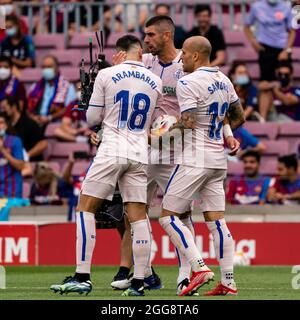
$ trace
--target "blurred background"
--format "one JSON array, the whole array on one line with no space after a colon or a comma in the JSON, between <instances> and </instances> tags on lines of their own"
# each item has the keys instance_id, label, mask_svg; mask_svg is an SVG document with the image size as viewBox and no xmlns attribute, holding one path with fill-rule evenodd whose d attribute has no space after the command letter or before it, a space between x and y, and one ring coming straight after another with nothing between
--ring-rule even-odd
<instances>
[{"instance_id":1,"label":"blurred background","mask_svg":"<svg viewBox=\"0 0 300 320\"><path fill-rule=\"evenodd\" d=\"M100 29L104 32L106 58L111 64L117 38L127 33L132 33L143 39L143 26L150 16L161 14L172 16L176 25L175 38L176 47L180 48L187 37L194 35L204 35L211 41L213 48L211 64L216 65L231 79L242 102L247 120L243 127L233 133L241 143L241 150L236 157L228 157L228 177L226 185L227 206L226 215L236 239L236 254L237 264L296 264L300 259L300 250L291 249L290 244L298 242L297 234L300 230L300 56L300 1L277 1L278 11L275 16L270 16L263 6L271 5L268 0L254 1L233 0L191 1L124 0L120 1L20 1L0 0L1 12L5 13L5 29L0 31L0 263L6 265L73 264L75 252L75 235L74 212L82 180L96 149L89 142L90 129L86 124L84 114L73 110L80 96L79 83L79 65L82 58L89 64L88 40L92 36L94 52L98 50L94 32ZM177 260L173 248L155 221L159 215L162 194L160 190L150 212L154 233L153 262L160 264L176 264ZM95 264L119 264L119 238L115 230L99 230L101 239L108 243L101 255L96 253ZM198 242L210 264L216 262L209 235L201 223L202 216L199 212L199 199L194 200L194 219L198 233ZM270 35L270 24L274 30ZM54 252L53 247L61 247Z\"/></svg>"}]
</instances>

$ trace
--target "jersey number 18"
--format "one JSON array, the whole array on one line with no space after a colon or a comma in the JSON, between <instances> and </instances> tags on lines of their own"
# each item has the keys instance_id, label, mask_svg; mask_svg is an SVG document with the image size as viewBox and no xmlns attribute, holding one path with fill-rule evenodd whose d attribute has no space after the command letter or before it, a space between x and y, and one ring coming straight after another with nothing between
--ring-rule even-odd
<instances>
[{"instance_id":1,"label":"jersey number 18","mask_svg":"<svg viewBox=\"0 0 300 320\"><path fill-rule=\"evenodd\" d=\"M120 106L118 127L123 130L128 124L128 128L133 131L138 130L143 130L147 119L147 114L149 110L150 106L150 99L147 95L142 93L138 93L132 97L131 106L132 111L128 117L129 101L129 90L121 90L116 94L115 99L115 103L120 102Z\"/></svg>"}]
</instances>

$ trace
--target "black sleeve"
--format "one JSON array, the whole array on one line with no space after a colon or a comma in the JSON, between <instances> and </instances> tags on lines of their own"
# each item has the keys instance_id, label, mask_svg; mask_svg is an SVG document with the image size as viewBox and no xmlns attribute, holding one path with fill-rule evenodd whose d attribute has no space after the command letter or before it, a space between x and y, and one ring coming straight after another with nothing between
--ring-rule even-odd
<instances>
[{"instance_id":1,"label":"black sleeve","mask_svg":"<svg viewBox=\"0 0 300 320\"><path fill-rule=\"evenodd\" d=\"M32 136L32 140L36 141L35 142L35 144L39 142L40 141L45 139L44 133L41 127L33 120L32 120L30 124L31 132Z\"/></svg>"},{"instance_id":2,"label":"black sleeve","mask_svg":"<svg viewBox=\"0 0 300 320\"><path fill-rule=\"evenodd\" d=\"M36 195L36 187L34 181L31 186L30 191L29 199L31 199L31 201L34 201L34 199Z\"/></svg>"},{"instance_id":3,"label":"black sleeve","mask_svg":"<svg viewBox=\"0 0 300 320\"><path fill-rule=\"evenodd\" d=\"M223 33L220 29L216 27L215 30L215 39L214 44L215 42L215 47L214 49L215 51L226 50L226 45Z\"/></svg>"},{"instance_id":4,"label":"black sleeve","mask_svg":"<svg viewBox=\"0 0 300 320\"><path fill-rule=\"evenodd\" d=\"M190 37L199 35L198 29L195 27L189 31L186 35L186 38L189 38Z\"/></svg>"},{"instance_id":5,"label":"black sleeve","mask_svg":"<svg viewBox=\"0 0 300 320\"><path fill-rule=\"evenodd\" d=\"M7 48L7 40L5 39L1 42L0 43L0 53L2 56L4 52Z\"/></svg>"}]
</instances>

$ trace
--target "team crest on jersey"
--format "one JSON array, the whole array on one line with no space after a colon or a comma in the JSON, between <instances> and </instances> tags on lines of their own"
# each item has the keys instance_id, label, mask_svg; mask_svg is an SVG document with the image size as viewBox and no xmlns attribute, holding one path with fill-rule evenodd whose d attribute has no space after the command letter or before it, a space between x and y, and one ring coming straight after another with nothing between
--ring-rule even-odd
<instances>
[{"instance_id":1,"label":"team crest on jersey","mask_svg":"<svg viewBox=\"0 0 300 320\"><path fill-rule=\"evenodd\" d=\"M176 96L176 89L175 87L163 86L163 94L166 94L170 96Z\"/></svg>"},{"instance_id":2,"label":"team crest on jersey","mask_svg":"<svg viewBox=\"0 0 300 320\"><path fill-rule=\"evenodd\" d=\"M174 73L174 78L177 80L184 76L184 74L183 70L179 69Z\"/></svg>"}]
</instances>

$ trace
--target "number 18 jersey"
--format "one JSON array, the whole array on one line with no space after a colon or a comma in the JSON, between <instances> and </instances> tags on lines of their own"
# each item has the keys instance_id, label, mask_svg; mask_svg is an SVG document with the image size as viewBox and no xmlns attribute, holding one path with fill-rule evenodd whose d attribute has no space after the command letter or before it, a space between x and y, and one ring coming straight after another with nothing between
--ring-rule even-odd
<instances>
[{"instance_id":1,"label":"number 18 jersey","mask_svg":"<svg viewBox=\"0 0 300 320\"><path fill-rule=\"evenodd\" d=\"M98 149L99 154L114 156L137 161L143 163L148 163L148 134L152 119L152 114L156 106L158 98L162 96L162 84L161 79L146 68L143 63L129 60L123 63L100 71L97 76L95 81L93 93L90 100L87 115L87 122L91 125L103 123L103 136L102 141Z\"/></svg>"},{"instance_id":2,"label":"number 18 jersey","mask_svg":"<svg viewBox=\"0 0 300 320\"><path fill-rule=\"evenodd\" d=\"M239 99L230 80L223 73L219 71L218 67L200 67L192 73L183 77L178 81L177 88L177 96L180 106L181 112L188 111L192 111L196 112L196 130L194 130L195 137L193 144L193 152L188 152L192 142L188 139L185 145L185 153L184 164L189 164L193 166L214 169L227 169L227 159L224 151L223 130L223 122L227 111L230 105L237 102ZM195 156L195 151L198 154Z\"/></svg>"}]
</instances>

